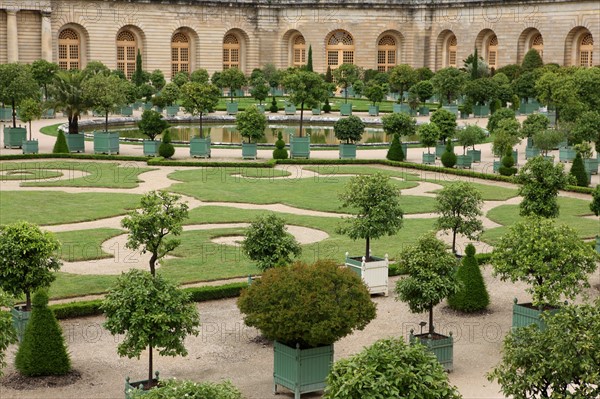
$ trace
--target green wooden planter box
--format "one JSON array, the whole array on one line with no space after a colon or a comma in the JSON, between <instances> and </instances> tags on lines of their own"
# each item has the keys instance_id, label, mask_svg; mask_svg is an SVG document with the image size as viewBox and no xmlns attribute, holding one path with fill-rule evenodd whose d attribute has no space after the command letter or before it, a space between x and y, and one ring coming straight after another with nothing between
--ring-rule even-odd
<instances>
[{"instance_id":1,"label":"green wooden planter box","mask_svg":"<svg viewBox=\"0 0 600 399\"><path fill-rule=\"evenodd\" d=\"M527 137L526 140L526 147L533 147L533 138L531 137Z\"/></svg>"},{"instance_id":2,"label":"green wooden planter box","mask_svg":"<svg viewBox=\"0 0 600 399\"><path fill-rule=\"evenodd\" d=\"M392 106L393 112L396 113L403 113L410 114L411 110L409 106L407 104L401 103L403 104L395 103Z\"/></svg>"},{"instance_id":3,"label":"green wooden planter box","mask_svg":"<svg viewBox=\"0 0 600 399\"><path fill-rule=\"evenodd\" d=\"M242 158L245 159L256 159L257 157L257 144L255 143L242 143Z\"/></svg>"},{"instance_id":4,"label":"green wooden planter box","mask_svg":"<svg viewBox=\"0 0 600 399\"><path fill-rule=\"evenodd\" d=\"M153 140L144 140L143 143L143 154L146 156L157 156L161 141Z\"/></svg>"},{"instance_id":5,"label":"green wooden planter box","mask_svg":"<svg viewBox=\"0 0 600 399\"><path fill-rule=\"evenodd\" d=\"M368 111L370 116L378 116L379 114L379 106L375 105L369 105L369 107Z\"/></svg>"},{"instance_id":6,"label":"green wooden planter box","mask_svg":"<svg viewBox=\"0 0 600 399\"><path fill-rule=\"evenodd\" d=\"M113 154L119 154L119 132L94 132L93 136L94 150L95 154L102 153L110 155Z\"/></svg>"},{"instance_id":7,"label":"green wooden planter box","mask_svg":"<svg viewBox=\"0 0 600 399\"><path fill-rule=\"evenodd\" d=\"M427 334L420 334L414 335L412 330L409 337L409 342L412 343L416 342L417 340L422 344L427 347L427 349L435 355L438 361L446 371L453 371L453 337L451 332L449 336L442 336L437 334L443 338L439 339L433 339Z\"/></svg>"},{"instance_id":8,"label":"green wooden planter box","mask_svg":"<svg viewBox=\"0 0 600 399\"><path fill-rule=\"evenodd\" d=\"M31 315L31 311L25 311L20 307L16 307L11 309L11 313L14 327L17 333L18 342L22 342L25 331Z\"/></svg>"},{"instance_id":9,"label":"green wooden planter box","mask_svg":"<svg viewBox=\"0 0 600 399\"><path fill-rule=\"evenodd\" d=\"M48 109L43 112L42 119L54 119L56 118L56 114L54 109Z\"/></svg>"},{"instance_id":10,"label":"green wooden planter box","mask_svg":"<svg viewBox=\"0 0 600 399\"><path fill-rule=\"evenodd\" d=\"M501 165L502 165L500 160L494 160L493 163L493 172L495 173L499 173L499 169Z\"/></svg>"},{"instance_id":11,"label":"green wooden planter box","mask_svg":"<svg viewBox=\"0 0 600 399\"><path fill-rule=\"evenodd\" d=\"M345 103L340 105L340 112L341 116L348 116L352 115L352 104L350 103Z\"/></svg>"},{"instance_id":12,"label":"green wooden planter box","mask_svg":"<svg viewBox=\"0 0 600 399\"><path fill-rule=\"evenodd\" d=\"M271 95L277 97L283 96L283 90L279 89L271 89Z\"/></svg>"},{"instance_id":13,"label":"green wooden planter box","mask_svg":"<svg viewBox=\"0 0 600 399\"><path fill-rule=\"evenodd\" d=\"M141 106L142 108L143 103L140 101L136 101L133 105L133 109L137 111L138 110L139 110Z\"/></svg>"},{"instance_id":14,"label":"green wooden planter box","mask_svg":"<svg viewBox=\"0 0 600 399\"><path fill-rule=\"evenodd\" d=\"M446 148L446 144L438 144L440 143L436 144L435 154L436 158L441 158L442 154L445 152Z\"/></svg>"},{"instance_id":15,"label":"green wooden planter box","mask_svg":"<svg viewBox=\"0 0 600 399\"><path fill-rule=\"evenodd\" d=\"M472 162L481 162L481 150L467 150L467 155L471 157L472 158Z\"/></svg>"},{"instance_id":16,"label":"green wooden planter box","mask_svg":"<svg viewBox=\"0 0 600 399\"><path fill-rule=\"evenodd\" d=\"M244 97L245 95L245 93L243 89L237 89L234 91L234 95L237 97Z\"/></svg>"},{"instance_id":17,"label":"green wooden planter box","mask_svg":"<svg viewBox=\"0 0 600 399\"><path fill-rule=\"evenodd\" d=\"M75 152L80 153L85 153L85 138L84 134L70 134L66 133L65 136L68 148L71 153Z\"/></svg>"},{"instance_id":18,"label":"green wooden planter box","mask_svg":"<svg viewBox=\"0 0 600 399\"><path fill-rule=\"evenodd\" d=\"M559 161L562 162L572 162L574 159L576 155L576 151L571 147L562 147L560 148L559 149Z\"/></svg>"},{"instance_id":19,"label":"green wooden planter box","mask_svg":"<svg viewBox=\"0 0 600 399\"><path fill-rule=\"evenodd\" d=\"M470 115L469 114L469 113L462 111L460 111L460 118L463 119L468 119Z\"/></svg>"},{"instance_id":20,"label":"green wooden planter box","mask_svg":"<svg viewBox=\"0 0 600 399\"><path fill-rule=\"evenodd\" d=\"M284 111L285 115L295 115L296 113L296 106L293 104L286 104L284 107Z\"/></svg>"},{"instance_id":21,"label":"green wooden planter box","mask_svg":"<svg viewBox=\"0 0 600 399\"><path fill-rule=\"evenodd\" d=\"M406 160L408 155L408 143L401 143L401 146L403 150L404 155L404 159Z\"/></svg>"},{"instance_id":22,"label":"green wooden planter box","mask_svg":"<svg viewBox=\"0 0 600 399\"><path fill-rule=\"evenodd\" d=\"M290 158L304 158L309 159L310 155L310 136L308 135L304 137L296 137L292 134L290 134Z\"/></svg>"},{"instance_id":23,"label":"green wooden planter box","mask_svg":"<svg viewBox=\"0 0 600 399\"><path fill-rule=\"evenodd\" d=\"M312 115L320 115L321 113L321 108L319 107L315 107L317 108L312 108Z\"/></svg>"},{"instance_id":24,"label":"green wooden planter box","mask_svg":"<svg viewBox=\"0 0 600 399\"><path fill-rule=\"evenodd\" d=\"M166 113L168 117L173 117L177 115L179 111L179 106L167 106L166 109Z\"/></svg>"},{"instance_id":25,"label":"green wooden planter box","mask_svg":"<svg viewBox=\"0 0 600 399\"><path fill-rule=\"evenodd\" d=\"M131 106L124 106L126 107L121 107L120 112L121 116L132 116L133 114L133 107Z\"/></svg>"},{"instance_id":26,"label":"green wooden planter box","mask_svg":"<svg viewBox=\"0 0 600 399\"><path fill-rule=\"evenodd\" d=\"M485 117L489 115L490 115L490 109L488 105L475 105L473 108L473 112L475 117Z\"/></svg>"},{"instance_id":27,"label":"green wooden planter box","mask_svg":"<svg viewBox=\"0 0 600 399\"><path fill-rule=\"evenodd\" d=\"M227 102L226 105L226 111L228 115L233 115L237 114L238 110L238 105L240 105L236 102Z\"/></svg>"},{"instance_id":28,"label":"green wooden planter box","mask_svg":"<svg viewBox=\"0 0 600 399\"><path fill-rule=\"evenodd\" d=\"M526 102L523 100L520 105L519 112L522 114L529 114L533 113L539 109L539 103L534 101L530 102Z\"/></svg>"},{"instance_id":29,"label":"green wooden planter box","mask_svg":"<svg viewBox=\"0 0 600 399\"><path fill-rule=\"evenodd\" d=\"M26 139L27 135L26 127L16 127L4 126L3 133L3 144L4 148L22 148L23 143Z\"/></svg>"},{"instance_id":30,"label":"green wooden planter box","mask_svg":"<svg viewBox=\"0 0 600 399\"><path fill-rule=\"evenodd\" d=\"M37 154L39 151L39 144L38 140L25 140L22 142L22 146L23 154Z\"/></svg>"},{"instance_id":31,"label":"green wooden planter box","mask_svg":"<svg viewBox=\"0 0 600 399\"><path fill-rule=\"evenodd\" d=\"M5 122L11 121L12 119L12 108L1 107L0 110L0 121Z\"/></svg>"},{"instance_id":32,"label":"green wooden planter box","mask_svg":"<svg viewBox=\"0 0 600 399\"><path fill-rule=\"evenodd\" d=\"M458 105L444 105L443 104L442 109L444 109L455 114L457 116L459 116Z\"/></svg>"},{"instance_id":33,"label":"green wooden planter box","mask_svg":"<svg viewBox=\"0 0 600 399\"><path fill-rule=\"evenodd\" d=\"M339 146L339 159L356 159L356 144L341 143Z\"/></svg>"},{"instance_id":34,"label":"green wooden planter box","mask_svg":"<svg viewBox=\"0 0 600 399\"><path fill-rule=\"evenodd\" d=\"M459 168L471 168L472 166L472 159L470 155L457 155L457 160L456 167Z\"/></svg>"},{"instance_id":35,"label":"green wooden planter box","mask_svg":"<svg viewBox=\"0 0 600 399\"><path fill-rule=\"evenodd\" d=\"M150 110L154 107L153 106L152 102L147 102L142 105L143 110Z\"/></svg>"},{"instance_id":36,"label":"green wooden planter box","mask_svg":"<svg viewBox=\"0 0 600 399\"><path fill-rule=\"evenodd\" d=\"M262 104L257 104L256 106L260 113L265 113L265 106L264 104L260 105Z\"/></svg>"},{"instance_id":37,"label":"green wooden planter box","mask_svg":"<svg viewBox=\"0 0 600 399\"><path fill-rule=\"evenodd\" d=\"M587 173L591 175L594 174L598 174L598 169L599 165L598 158L588 158L583 160L584 162L584 166Z\"/></svg>"},{"instance_id":38,"label":"green wooden planter box","mask_svg":"<svg viewBox=\"0 0 600 399\"><path fill-rule=\"evenodd\" d=\"M553 163L554 163L554 156L544 156L544 159Z\"/></svg>"},{"instance_id":39,"label":"green wooden planter box","mask_svg":"<svg viewBox=\"0 0 600 399\"><path fill-rule=\"evenodd\" d=\"M541 151L538 148L534 147L526 147L525 152L525 159L527 160L540 155Z\"/></svg>"},{"instance_id":40,"label":"green wooden planter box","mask_svg":"<svg viewBox=\"0 0 600 399\"><path fill-rule=\"evenodd\" d=\"M422 163L425 164L435 164L435 161L436 157L434 153L423 153L422 156Z\"/></svg>"},{"instance_id":41,"label":"green wooden planter box","mask_svg":"<svg viewBox=\"0 0 600 399\"><path fill-rule=\"evenodd\" d=\"M295 399L300 399L302 393L306 393L320 391L324 389L326 385L326 378L333 362L334 346L330 345L307 349L293 348L277 341L274 341L274 393L277 393L278 386L284 387L292 391Z\"/></svg>"},{"instance_id":42,"label":"green wooden planter box","mask_svg":"<svg viewBox=\"0 0 600 399\"><path fill-rule=\"evenodd\" d=\"M210 137L203 138L197 137L193 137L190 141L190 156L194 157L209 158L211 157L211 141Z\"/></svg>"},{"instance_id":43,"label":"green wooden planter box","mask_svg":"<svg viewBox=\"0 0 600 399\"><path fill-rule=\"evenodd\" d=\"M546 330L546 324L540 317L542 313L547 312L551 314L556 314L560 309L543 310L537 309L532 308L524 305L530 305L528 304L518 304L515 297L513 306L513 310L512 327L515 328L526 327L533 324L537 324L540 330Z\"/></svg>"},{"instance_id":44,"label":"green wooden planter box","mask_svg":"<svg viewBox=\"0 0 600 399\"><path fill-rule=\"evenodd\" d=\"M546 115L550 122L550 126L554 127L556 123L556 111L552 110L551 110L546 113Z\"/></svg>"},{"instance_id":45,"label":"green wooden planter box","mask_svg":"<svg viewBox=\"0 0 600 399\"><path fill-rule=\"evenodd\" d=\"M156 106L155 105L154 110L160 114L162 114L164 110L164 108Z\"/></svg>"},{"instance_id":46,"label":"green wooden planter box","mask_svg":"<svg viewBox=\"0 0 600 399\"><path fill-rule=\"evenodd\" d=\"M518 165L518 150L513 150L513 152L512 153L515 164L516 165Z\"/></svg>"},{"instance_id":47,"label":"green wooden planter box","mask_svg":"<svg viewBox=\"0 0 600 399\"><path fill-rule=\"evenodd\" d=\"M428 116L430 114L430 110L429 107L425 106L423 106L419 108L419 115L422 116Z\"/></svg>"},{"instance_id":48,"label":"green wooden planter box","mask_svg":"<svg viewBox=\"0 0 600 399\"><path fill-rule=\"evenodd\" d=\"M125 390L124 388L125 399L131 399L133 396L132 391L141 391L139 394L143 395L149 391L143 391L142 387L149 381L145 380L130 382L130 377L127 377L125 383ZM159 379L159 373L157 370L155 373L156 378L151 381L158 383Z\"/></svg>"}]
</instances>

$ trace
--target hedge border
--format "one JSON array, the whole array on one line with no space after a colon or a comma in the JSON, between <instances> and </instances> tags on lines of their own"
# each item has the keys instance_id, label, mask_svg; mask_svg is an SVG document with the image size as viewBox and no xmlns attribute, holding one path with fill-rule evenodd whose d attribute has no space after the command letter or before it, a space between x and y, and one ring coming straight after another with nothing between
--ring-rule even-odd
<instances>
[{"instance_id":1,"label":"hedge border","mask_svg":"<svg viewBox=\"0 0 600 399\"><path fill-rule=\"evenodd\" d=\"M109 155L99 154L12 154L8 155L0 155L0 161L7 160L45 159L79 159L102 160L134 161L147 162L148 158L147 157L133 156Z\"/></svg>"}]
</instances>

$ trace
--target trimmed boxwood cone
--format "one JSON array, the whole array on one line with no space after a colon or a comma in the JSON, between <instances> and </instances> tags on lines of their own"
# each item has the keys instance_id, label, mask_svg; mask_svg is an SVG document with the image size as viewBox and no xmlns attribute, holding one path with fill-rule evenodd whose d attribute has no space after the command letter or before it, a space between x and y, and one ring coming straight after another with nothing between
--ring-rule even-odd
<instances>
[{"instance_id":1,"label":"trimmed boxwood cone","mask_svg":"<svg viewBox=\"0 0 600 399\"><path fill-rule=\"evenodd\" d=\"M401 162L405 160L405 156L400 139L399 134L394 134L394 136L386 157L388 160L397 161Z\"/></svg>"},{"instance_id":2,"label":"trimmed boxwood cone","mask_svg":"<svg viewBox=\"0 0 600 399\"><path fill-rule=\"evenodd\" d=\"M448 297L448 305L453 309L465 312L474 312L486 309L490 301L489 297L481 271L475 256L475 247L470 243L465 250L466 257L463 257L462 264L457 271L456 276L460 286L459 291L455 294Z\"/></svg>"}]
</instances>

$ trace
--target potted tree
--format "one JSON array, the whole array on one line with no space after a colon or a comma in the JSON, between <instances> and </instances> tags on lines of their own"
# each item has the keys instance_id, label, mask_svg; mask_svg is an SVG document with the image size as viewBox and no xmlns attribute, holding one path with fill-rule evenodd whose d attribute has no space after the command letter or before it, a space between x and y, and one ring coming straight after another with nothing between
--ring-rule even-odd
<instances>
[{"instance_id":1,"label":"potted tree","mask_svg":"<svg viewBox=\"0 0 600 399\"><path fill-rule=\"evenodd\" d=\"M62 111L68 119L68 131L65 136L69 152L85 152L85 135L79 133L78 124L81 115L89 109L89 104L83 94L83 83L86 77L83 71L58 71L53 82L49 87L51 100L50 103L57 111Z\"/></svg>"},{"instance_id":2,"label":"potted tree","mask_svg":"<svg viewBox=\"0 0 600 399\"><path fill-rule=\"evenodd\" d=\"M467 155L471 157L473 162L481 162L481 150L477 150L475 147L476 144L479 144L485 140L486 136L486 131L482 128L476 125L468 125L464 127L464 130L468 130L470 132L463 132L463 134L468 135L472 135L474 139L474 143L472 145L473 149L467 149Z\"/></svg>"},{"instance_id":3,"label":"potted tree","mask_svg":"<svg viewBox=\"0 0 600 399\"><path fill-rule=\"evenodd\" d=\"M335 137L341 141L346 141L346 143L340 143L339 150L339 159L356 159L356 142L361 140L365 125L359 117L352 115L351 116L337 120L334 125L334 131Z\"/></svg>"},{"instance_id":4,"label":"potted tree","mask_svg":"<svg viewBox=\"0 0 600 399\"><path fill-rule=\"evenodd\" d=\"M267 118L253 105L242 112L236 117L236 126L241 136L246 138L247 142L242 142L242 159L256 159L257 155L257 146L256 142L264 137L267 124Z\"/></svg>"},{"instance_id":5,"label":"potted tree","mask_svg":"<svg viewBox=\"0 0 600 399\"><path fill-rule=\"evenodd\" d=\"M352 114L352 104L348 102L348 90L351 85L356 81L360 79L361 71L359 67L353 64L345 63L336 68L332 73L336 83L343 89L344 93L344 104L340 104L340 116L348 116Z\"/></svg>"},{"instance_id":6,"label":"potted tree","mask_svg":"<svg viewBox=\"0 0 600 399\"><path fill-rule=\"evenodd\" d=\"M400 265L407 272L408 276L397 281L395 291L397 295L397 299L407 303L411 312L416 313L429 312L428 333L415 334L411 331L410 338L411 342L417 341L423 344L433 353L444 368L450 372L453 368L453 338L451 333L447 336L435 331L433 320L433 308L449 296L454 295L459 289L454 271L457 265L456 259L453 254L447 252L445 244L434 236L432 232L419 238L417 244L404 250L400 258Z\"/></svg>"},{"instance_id":7,"label":"potted tree","mask_svg":"<svg viewBox=\"0 0 600 399\"><path fill-rule=\"evenodd\" d=\"M157 136L170 126L163 118L161 114L153 110L148 110L143 112L142 116L137 125L141 133L148 137L150 140L144 140L143 145L143 153L147 156L154 156L158 155L158 150L161 142L154 140Z\"/></svg>"},{"instance_id":8,"label":"potted tree","mask_svg":"<svg viewBox=\"0 0 600 399\"><path fill-rule=\"evenodd\" d=\"M523 327L534 323L543 329L546 323L539 316L545 311L556 312L562 298L574 300L584 287L589 287L588 274L596 270L598 256L594 249L582 241L575 230L565 225L558 225L551 219L539 216L531 216L512 226L495 247L491 257L495 275L500 277L501 281L524 282L530 286L525 290L531 295L531 302L518 304L516 299L513 308L513 327Z\"/></svg>"},{"instance_id":9,"label":"potted tree","mask_svg":"<svg viewBox=\"0 0 600 399\"><path fill-rule=\"evenodd\" d=\"M211 154L211 140L210 136L204 138L203 123L203 117L204 113L209 113L214 111L218 103L220 95L220 91L216 85L209 83L204 83L190 82L183 85L180 92L182 104L186 112L199 116L199 135L190 139L190 155L193 157L199 157L210 158Z\"/></svg>"},{"instance_id":10,"label":"potted tree","mask_svg":"<svg viewBox=\"0 0 600 399\"><path fill-rule=\"evenodd\" d=\"M0 289L16 297L25 294L25 305L16 307L11 310L13 320L19 339L22 339L30 315L31 305L31 295L36 289L49 287L55 277L54 272L60 270L61 262L53 256L60 249L60 244L53 234L42 230L36 225L26 222L17 222L9 225L0 225Z\"/></svg>"},{"instance_id":11,"label":"potted tree","mask_svg":"<svg viewBox=\"0 0 600 399\"><path fill-rule=\"evenodd\" d=\"M177 101L180 96L180 87L173 83L168 83L170 84L165 85L161 92L160 96L164 99L165 106L167 117L174 117L178 114L179 110L179 105L177 105Z\"/></svg>"},{"instance_id":12,"label":"potted tree","mask_svg":"<svg viewBox=\"0 0 600 399\"><path fill-rule=\"evenodd\" d=\"M402 226L403 219L403 212L400 206L399 189L391 183L389 178L377 172L373 175L360 175L352 178L340 196L343 208L350 208L354 210L355 216L350 218L346 218L336 231L340 234L348 235L352 239L365 239L366 245L363 256L350 256L346 253L346 266L358 274L366 283L371 294L382 293L387 296L388 292L388 270L389 264L387 254L384 258L371 256L370 241L386 235L390 236L395 235Z\"/></svg>"},{"instance_id":13,"label":"potted tree","mask_svg":"<svg viewBox=\"0 0 600 399\"><path fill-rule=\"evenodd\" d=\"M376 80L372 79L365 86L364 93L368 100L373 103L369 106L369 116L379 116L379 106L376 104L383 101L388 90L387 85L382 84Z\"/></svg>"},{"instance_id":14,"label":"potted tree","mask_svg":"<svg viewBox=\"0 0 600 399\"><path fill-rule=\"evenodd\" d=\"M429 99L433 96L433 86L429 80L425 80L417 83L409 89L409 93L411 91L415 93L420 104L419 113L420 116L428 116L430 111L429 107L426 104Z\"/></svg>"},{"instance_id":15,"label":"potted tree","mask_svg":"<svg viewBox=\"0 0 600 399\"><path fill-rule=\"evenodd\" d=\"M453 113L445 109L437 109L430 118L430 122L436 124L440 131L440 135L438 138L439 142L436 146L436 157L439 159L446 149L446 141L451 140L455 133L457 125L456 120L456 114Z\"/></svg>"},{"instance_id":16,"label":"potted tree","mask_svg":"<svg viewBox=\"0 0 600 399\"><path fill-rule=\"evenodd\" d=\"M580 147L580 151L584 160L585 167L589 174L598 174L598 161L597 157L592 157L590 142L594 141L598 144L600 144L600 114L596 111L587 111L583 113L576 119L572 134L575 138ZM583 144L587 148L581 152Z\"/></svg>"},{"instance_id":17,"label":"potted tree","mask_svg":"<svg viewBox=\"0 0 600 399\"><path fill-rule=\"evenodd\" d=\"M473 152L471 154L467 154L467 148L472 146L473 147L480 141L483 134L482 129L475 125L470 125L458 130L456 135L458 143L463 146L463 154L457 156L457 167L462 168L470 168L473 161L475 161L472 156ZM481 155L480 150L478 153L479 157L478 161L480 161Z\"/></svg>"},{"instance_id":18,"label":"potted tree","mask_svg":"<svg viewBox=\"0 0 600 399\"><path fill-rule=\"evenodd\" d=\"M340 268L333 261L318 261L312 265L297 263L289 267L272 268L263 274L262 278L243 290L238 300L238 307L244 315L244 323L248 326L257 328L265 338L274 341L274 392L281 386L292 390L298 399L302 393L319 391L324 389L326 385L325 381L333 362L334 342L356 330L362 330L376 316L376 310L366 287L351 270Z\"/></svg>"},{"instance_id":19,"label":"potted tree","mask_svg":"<svg viewBox=\"0 0 600 399\"><path fill-rule=\"evenodd\" d=\"M230 68L223 71L220 75L218 80L220 87L227 87L229 90L230 98L230 102L226 106L228 115L233 115L237 114L238 110L238 103L234 101L234 97L235 91L240 89L246 82L246 78L243 72L237 68Z\"/></svg>"},{"instance_id":20,"label":"potted tree","mask_svg":"<svg viewBox=\"0 0 600 399\"><path fill-rule=\"evenodd\" d=\"M39 152L38 140L33 140L32 135L32 128L31 123L33 120L37 120L41 118L43 111L41 103L34 99L30 98L22 101L20 108L20 117L21 121L29 124L29 140L24 140L22 143L23 154L34 154Z\"/></svg>"},{"instance_id":21,"label":"potted tree","mask_svg":"<svg viewBox=\"0 0 600 399\"><path fill-rule=\"evenodd\" d=\"M475 117L487 117L490 113L489 102L497 95L498 89L497 81L492 78L483 77L477 79L468 81L465 85L464 92L474 105L473 109Z\"/></svg>"},{"instance_id":22,"label":"potted tree","mask_svg":"<svg viewBox=\"0 0 600 399\"><path fill-rule=\"evenodd\" d=\"M11 104L12 110L12 127L8 126L4 126L3 133L3 144L5 148L22 148L23 141L27 139L26 127L17 127L16 122L17 108L24 99L39 97L39 88L33 76L30 65L13 63L8 64L0 65L0 102L7 104Z\"/></svg>"},{"instance_id":23,"label":"potted tree","mask_svg":"<svg viewBox=\"0 0 600 399\"><path fill-rule=\"evenodd\" d=\"M410 109L408 105L404 104L404 98L408 90L418 81L418 76L415 70L410 66L406 64L396 66L389 71L389 77L388 79L391 90L398 93L398 104L393 104L393 112L397 112L410 113Z\"/></svg>"},{"instance_id":24,"label":"potted tree","mask_svg":"<svg viewBox=\"0 0 600 399\"><path fill-rule=\"evenodd\" d=\"M521 136L527 140L526 149L526 159L529 159L540 154L540 149L534 146L533 136L539 132L546 131L549 127L549 121L547 117L541 114L531 114L522 122Z\"/></svg>"},{"instance_id":25,"label":"potted tree","mask_svg":"<svg viewBox=\"0 0 600 399\"><path fill-rule=\"evenodd\" d=\"M440 130L436 124L432 123L425 123L418 126L417 131L421 144L427 147L427 153L422 153L422 162L425 164L434 164L435 162L436 154L430 152L430 147L437 143L441 134Z\"/></svg>"},{"instance_id":26,"label":"potted tree","mask_svg":"<svg viewBox=\"0 0 600 399\"><path fill-rule=\"evenodd\" d=\"M519 133L519 124L516 120L508 119L504 119L499 122L498 126L495 130L495 137L492 146L492 152L500 158L506 155L508 151L512 151L512 156L516 164L518 158L518 154L517 150L513 150L513 146L520 142ZM493 171L497 173L502 165L501 160L493 162Z\"/></svg>"},{"instance_id":27,"label":"potted tree","mask_svg":"<svg viewBox=\"0 0 600 399\"><path fill-rule=\"evenodd\" d=\"M416 132L416 120L404 113L392 113L382 117L382 122L384 131L388 137L396 135L400 137L404 136L405 137L414 135ZM402 143L402 147L405 159L407 157L408 143Z\"/></svg>"},{"instance_id":28,"label":"potted tree","mask_svg":"<svg viewBox=\"0 0 600 399\"><path fill-rule=\"evenodd\" d=\"M554 156L548 156L548 152L555 148L562 142L564 137L562 133L554 129L544 129L534 134L532 138L534 147L532 148L536 148L544 159L553 162L554 160Z\"/></svg>"},{"instance_id":29,"label":"potted tree","mask_svg":"<svg viewBox=\"0 0 600 399\"><path fill-rule=\"evenodd\" d=\"M42 89L43 93L43 102L48 105L49 95L48 87L54 79L56 74L59 70L58 64L42 59L38 59L31 64L31 70L33 77ZM55 110L51 107L44 107L42 117L44 119L55 119Z\"/></svg>"},{"instance_id":30,"label":"potted tree","mask_svg":"<svg viewBox=\"0 0 600 399\"><path fill-rule=\"evenodd\" d=\"M260 103L256 106L263 114L265 111L265 106L263 102L267 97L269 93L269 87L267 82L263 75L260 75L251 80L252 88L249 93Z\"/></svg>"},{"instance_id":31,"label":"potted tree","mask_svg":"<svg viewBox=\"0 0 600 399\"><path fill-rule=\"evenodd\" d=\"M456 117L458 114L458 106L453 104L453 103L461 93L467 78L466 73L454 67L448 67L437 71L433 77L430 80L433 86L435 92L439 97L444 109L453 113Z\"/></svg>"}]
</instances>

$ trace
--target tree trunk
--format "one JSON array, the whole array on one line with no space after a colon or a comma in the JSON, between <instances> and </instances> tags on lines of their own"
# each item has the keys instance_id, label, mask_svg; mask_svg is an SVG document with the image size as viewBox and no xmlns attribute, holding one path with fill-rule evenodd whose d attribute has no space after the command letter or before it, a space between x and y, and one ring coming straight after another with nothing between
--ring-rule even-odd
<instances>
[{"instance_id":1,"label":"tree trunk","mask_svg":"<svg viewBox=\"0 0 600 399\"><path fill-rule=\"evenodd\" d=\"M429 334L433 335L434 331L433 318L433 305L430 305L429 310Z\"/></svg>"},{"instance_id":2,"label":"tree trunk","mask_svg":"<svg viewBox=\"0 0 600 399\"><path fill-rule=\"evenodd\" d=\"M203 138L204 138L203 133L203 114L204 113L200 112L200 136L198 137Z\"/></svg>"},{"instance_id":3,"label":"tree trunk","mask_svg":"<svg viewBox=\"0 0 600 399\"><path fill-rule=\"evenodd\" d=\"M155 253L153 253L151 257L149 262L150 270L152 276L155 276L155 266L157 259L157 254Z\"/></svg>"},{"instance_id":4,"label":"tree trunk","mask_svg":"<svg viewBox=\"0 0 600 399\"><path fill-rule=\"evenodd\" d=\"M26 311L30 311L31 309L31 294L29 290L28 290L25 292L26 296L26 305L25 309Z\"/></svg>"},{"instance_id":5,"label":"tree trunk","mask_svg":"<svg viewBox=\"0 0 600 399\"><path fill-rule=\"evenodd\" d=\"M300 122L299 129L300 127L299 137L302 137L303 135L303 114L304 102L301 102L301 107Z\"/></svg>"},{"instance_id":6,"label":"tree trunk","mask_svg":"<svg viewBox=\"0 0 600 399\"><path fill-rule=\"evenodd\" d=\"M108 133L108 117L109 113L110 112L106 111L105 118L105 132Z\"/></svg>"},{"instance_id":7,"label":"tree trunk","mask_svg":"<svg viewBox=\"0 0 600 399\"><path fill-rule=\"evenodd\" d=\"M16 102L14 98L12 98L12 114L13 124L13 128L16 128Z\"/></svg>"},{"instance_id":8,"label":"tree trunk","mask_svg":"<svg viewBox=\"0 0 600 399\"><path fill-rule=\"evenodd\" d=\"M344 86L345 101L346 105L348 101L347 102L348 98L348 86Z\"/></svg>"},{"instance_id":9,"label":"tree trunk","mask_svg":"<svg viewBox=\"0 0 600 399\"><path fill-rule=\"evenodd\" d=\"M370 257L370 238L368 237L366 237L366 248L365 257L366 261L369 261Z\"/></svg>"},{"instance_id":10,"label":"tree trunk","mask_svg":"<svg viewBox=\"0 0 600 399\"><path fill-rule=\"evenodd\" d=\"M29 121L29 139L31 142L32 138L32 132L31 121Z\"/></svg>"},{"instance_id":11,"label":"tree trunk","mask_svg":"<svg viewBox=\"0 0 600 399\"><path fill-rule=\"evenodd\" d=\"M453 254L456 254L456 237L457 233L455 229L453 229L452 249Z\"/></svg>"},{"instance_id":12,"label":"tree trunk","mask_svg":"<svg viewBox=\"0 0 600 399\"><path fill-rule=\"evenodd\" d=\"M149 365L148 384L149 388L151 386L153 378L153 349L152 342L150 339L150 342L148 346L149 354Z\"/></svg>"}]
</instances>

